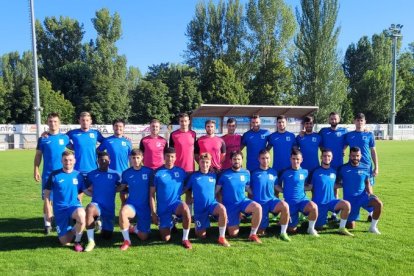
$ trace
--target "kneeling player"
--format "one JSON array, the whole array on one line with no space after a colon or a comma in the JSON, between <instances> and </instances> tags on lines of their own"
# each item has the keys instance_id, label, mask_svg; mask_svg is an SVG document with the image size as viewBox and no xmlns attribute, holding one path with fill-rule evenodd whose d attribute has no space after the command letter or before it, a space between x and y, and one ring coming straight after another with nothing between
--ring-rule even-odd
<instances>
[{"instance_id":1,"label":"kneeling player","mask_svg":"<svg viewBox=\"0 0 414 276\"><path fill-rule=\"evenodd\" d=\"M286 232L289 220L289 206L285 201L278 199L275 195L275 187L277 184L277 172L273 169L269 167L270 159L270 153L266 150L261 150L259 153L259 159L260 167L252 172L250 186L248 189L250 195L252 195L252 199L260 204L262 208L262 218L259 230L259 234L264 234L266 229L269 225L269 213L276 215L280 213L280 221L281 229L280 238L285 241L291 241Z\"/></svg>"},{"instance_id":2,"label":"kneeling player","mask_svg":"<svg viewBox=\"0 0 414 276\"><path fill-rule=\"evenodd\" d=\"M126 204L122 206L119 215L119 223L122 235L123 235L124 241L120 248L122 250L127 250L131 244L130 236L129 235L130 223L129 219L136 218L137 223L133 231L137 235L140 240L146 240L148 237L150 232L151 218L151 214L149 202L149 192L150 182L153 172L151 169L142 165L143 157L143 152L139 149L133 149L130 154L130 161L131 167L123 172L122 177L122 187L128 187L129 195L126 200Z\"/></svg>"},{"instance_id":3,"label":"kneeling player","mask_svg":"<svg viewBox=\"0 0 414 276\"><path fill-rule=\"evenodd\" d=\"M249 240L257 243L261 243L260 238L256 235L262 218L262 207L256 202L247 198L246 197L245 192L250 182L250 173L245 169L241 168L243 159L243 155L241 151L235 151L231 153L232 167L223 172L220 177L216 188L216 192L222 191L222 202L226 208L228 216L228 232L231 237L237 236L239 231L240 217L240 213L252 214L251 227L251 231L249 236Z\"/></svg>"},{"instance_id":4,"label":"kneeling player","mask_svg":"<svg viewBox=\"0 0 414 276\"><path fill-rule=\"evenodd\" d=\"M158 218L161 237L164 241L169 241L171 237L171 229L173 226L172 214L182 217L183 231L182 245L187 249L192 249L191 243L188 239L191 222L191 216L189 208L185 202L181 201L180 197L182 193L184 181L186 177L185 171L181 168L174 166L176 155L175 149L170 147L164 151L164 165L156 170L150 188L150 204L152 220L153 224L158 224ZM155 208L155 196L156 194L157 208Z\"/></svg>"},{"instance_id":5,"label":"kneeling player","mask_svg":"<svg viewBox=\"0 0 414 276\"><path fill-rule=\"evenodd\" d=\"M219 236L218 243L225 247L229 247L230 245L226 239L225 234L227 222L227 214L226 209L222 204L218 203L215 197L216 177L216 173L210 172L211 162L211 155L208 153L202 153L199 157L199 166L200 168L198 172L194 172L188 179L184 192L191 189L193 193L194 203L195 232L198 237L202 238L206 238L206 229L210 227L209 215L218 216Z\"/></svg>"},{"instance_id":6,"label":"kneeling player","mask_svg":"<svg viewBox=\"0 0 414 276\"><path fill-rule=\"evenodd\" d=\"M49 178L45 188L45 196L46 206L50 206L50 194L53 190L53 211L55 215L56 229L61 244L66 245L71 242L75 235L75 239L74 250L78 252L84 251L80 243L85 225L85 211L78 198L78 186L83 187L84 182L84 178L78 171L74 170L75 158L72 152L68 151L64 151L62 154L62 160L63 168L59 170L53 171ZM46 213L47 218L50 219L52 215L50 208L47 208ZM73 229L70 223L72 220L76 220L73 234Z\"/></svg>"},{"instance_id":7,"label":"kneeling player","mask_svg":"<svg viewBox=\"0 0 414 276\"><path fill-rule=\"evenodd\" d=\"M309 223L307 233L313 236L320 237L314 228L318 214L318 208L316 204L308 199L305 192L305 185L308 175L308 171L299 167L303 159L300 151L296 149L292 149L290 160L292 167L282 172L276 190L280 192L283 192L285 201L288 202L291 220L287 229L291 232L295 232L299 221L299 212L301 212L308 217Z\"/></svg>"},{"instance_id":8,"label":"kneeling player","mask_svg":"<svg viewBox=\"0 0 414 276\"><path fill-rule=\"evenodd\" d=\"M102 224L102 230L101 234L103 238L108 239L112 237L114 227L115 207L115 197L116 193L120 188L120 176L116 171L109 169L110 159L107 152L98 152L98 169L89 172L86 178L86 188L84 191L85 194L92 196L91 203L86 208L86 223L88 243L84 251L88 252L93 250L95 246L94 234L95 218L100 217Z\"/></svg>"},{"instance_id":9,"label":"kneeling player","mask_svg":"<svg viewBox=\"0 0 414 276\"><path fill-rule=\"evenodd\" d=\"M373 211L371 225L368 231L376 234L380 234L377 224L383 208L383 204L379 198L372 193L372 188L370 184L370 177L371 177L369 168L360 162L361 158L361 150L357 147L352 147L350 150L349 163L342 166L338 172L338 183L342 184L344 200L350 201L351 207L351 211L348 220L347 227L351 229L355 228L355 221L358 220L360 208L364 208L369 212Z\"/></svg>"},{"instance_id":10,"label":"kneeling player","mask_svg":"<svg viewBox=\"0 0 414 276\"><path fill-rule=\"evenodd\" d=\"M327 222L327 215L328 211L335 212L340 212L341 216L338 233L349 236L353 236L353 234L348 231L345 226L350 212L350 203L345 200L336 199L334 192L335 190L336 170L330 167L330 164L333 158L332 151L328 149L323 149L321 157L322 161L320 167L314 170L310 183L310 188L312 191L312 201L318 205L318 218L316 224L316 228L322 228Z\"/></svg>"}]
</instances>

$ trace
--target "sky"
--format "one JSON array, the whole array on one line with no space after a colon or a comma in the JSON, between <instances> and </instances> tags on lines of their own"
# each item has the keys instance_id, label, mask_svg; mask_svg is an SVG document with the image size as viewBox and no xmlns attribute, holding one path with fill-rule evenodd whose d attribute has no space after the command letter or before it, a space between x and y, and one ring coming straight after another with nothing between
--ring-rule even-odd
<instances>
[{"instance_id":1,"label":"sky","mask_svg":"<svg viewBox=\"0 0 414 276\"><path fill-rule=\"evenodd\" d=\"M66 16L75 19L84 24L85 34L84 41L97 38L91 21L96 11L102 8L108 8L112 14L118 11L122 21L123 34L117 45L120 53L127 57L128 65L138 67L144 74L149 66L163 62L178 63L184 63L183 56L188 40L185 34L187 25L193 17L196 4L200 0L57 0L34 0L35 18L41 21L46 17L57 16ZM348 46L352 43L357 43L360 38L365 35L369 37L386 29L393 23L403 25L402 34L402 48L407 49L409 43L414 42L414 0L339 0L340 6L337 23L341 29L338 44L338 53L343 57ZM29 11L29 0L0 0L0 55L13 51L23 52L31 49L31 35ZM286 0L284 1L294 9L299 6L300 0ZM243 4L248 0L241 0Z\"/></svg>"}]
</instances>

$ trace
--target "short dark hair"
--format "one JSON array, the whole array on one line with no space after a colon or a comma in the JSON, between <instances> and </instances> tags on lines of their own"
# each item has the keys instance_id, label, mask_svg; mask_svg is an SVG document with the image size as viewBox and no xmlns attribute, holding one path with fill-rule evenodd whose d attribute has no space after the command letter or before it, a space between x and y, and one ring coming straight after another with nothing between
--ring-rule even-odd
<instances>
[{"instance_id":1,"label":"short dark hair","mask_svg":"<svg viewBox=\"0 0 414 276\"><path fill-rule=\"evenodd\" d=\"M258 114L253 114L251 118L252 119L260 119L260 115Z\"/></svg>"},{"instance_id":2,"label":"short dark hair","mask_svg":"<svg viewBox=\"0 0 414 276\"><path fill-rule=\"evenodd\" d=\"M280 115L278 116L277 117L277 121L282 120L280 119L285 119L285 120L288 118L284 115Z\"/></svg>"},{"instance_id":3,"label":"short dark hair","mask_svg":"<svg viewBox=\"0 0 414 276\"><path fill-rule=\"evenodd\" d=\"M309 116L305 116L303 120L303 123L313 122L313 117Z\"/></svg>"},{"instance_id":4,"label":"short dark hair","mask_svg":"<svg viewBox=\"0 0 414 276\"><path fill-rule=\"evenodd\" d=\"M211 124L211 123L215 125L216 125L216 124L215 120L206 120L205 122L205 126L206 128L207 124Z\"/></svg>"},{"instance_id":5,"label":"short dark hair","mask_svg":"<svg viewBox=\"0 0 414 276\"><path fill-rule=\"evenodd\" d=\"M365 119L366 118L364 113L358 113L356 114L354 119Z\"/></svg>"},{"instance_id":6,"label":"short dark hair","mask_svg":"<svg viewBox=\"0 0 414 276\"><path fill-rule=\"evenodd\" d=\"M266 149L263 149L259 151L259 156L266 154L267 154L271 153Z\"/></svg>"},{"instance_id":7,"label":"short dark hair","mask_svg":"<svg viewBox=\"0 0 414 276\"><path fill-rule=\"evenodd\" d=\"M236 122L235 118L230 118L227 120L227 124L229 124L236 123L237 125L237 120Z\"/></svg>"},{"instance_id":8,"label":"short dark hair","mask_svg":"<svg viewBox=\"0 0 414 276\"><path fill-rule=\"evenodd\" d=\"M116 118L118 119L114 119L112 122L112 124L113 126L118 123L122 123L125 127L125 120L120 118Z\"/></svg>"},{"instance_id":9,"label":"short dark hair","mask_svg":"<svg viewBox=\"0 0 414 276\"><path fill-rule=\"evenodd\" d=\"M109 156L108 152L104 151L99 151L97 155L98 157L98 159L102 157L108 156L109 158Z\"/></svg>"},{"instance_id":10,"label":"short dark hair","mask_svg":"<svg viewBox=\"0 0 414 276\"><path fill-rule=\"evenodd\" d=\"M47 115L47 119L52 118L59 118L60 120L60 116L59 113L55 112L52 112Z\"/></svg>"},{"instance_id":11,"label":"short dark hair","mask_svg":"<svg viewBox=\"0 0 414 276\"><path fill-rule=\"evenodd\" d=\"M131 156L135 156L139 155L143 156L143 154L142 150L138 148L135 148L131 150L130 155Z\"/></svg>"},{"instance_id":12,"label":"short dark hair","mask_svg":"<svg viewBox=\"0 0 414 276\"><path fill-rule=\"evenodd\" d=\"M321 154L325 153L326 152L331 152L332 154L332 150L328 148L324 148L321 150Z\"/></svg>"},{"instance_id":13,"label":"short dark hair","mask_svg":"<svg viewBox=\"0 0 414 276\"><path fill-rule=\"evenodd\" d=\"M181 113L177 116L180 118L183 118L188 117L189 119L189 115L186 113Z\"/></svg>"},{"instance_id":14,"label":"short dark hair","mask_svg":"<svg viewBox=\"0 0 414 276\"><path fill-rule=\"evenodd\" d=\"M167 154L176 154L176 152L175 148L171 147L167 147L164 151L164 155Z\"/></svg>"},{"instance_id":15,"label":"short dark hair","mask_svg":"<svg viewBox=\"0 0 414 276\"><path fill-rule=\"evenodd\" d=\"M350 150L350 152L360 152L361 151L359 147L351 147Z\"/></svg>"},{"instance_id":16,"label":"short dark hair","mask_svg":"<svg viewBox=\"0 0 414 276\"><path fill-rule=\"evenodd\" d=\"M333 115L337 116L341 116L336 112L332 112L329 114L329 118L331 116L335 116Z\"/></svg>"},{"instance_id":17,"label":"short dark hair","mask_svg":"<svg viewBox=\"0 0 414 276\"><path fill-rule=\"evenodd\" d=\"M291 156L295 156L300 155L302 156L302 152L298 149L294 148L296 149L292 149L291 154Z\"/></svg>"},{"instance_id":18,"label":"short dark hair","mask_svg":"<svg viewBox=\"0 0 414 276\"><path fill-rule=\"evenodd\" d=\"M234 150L236 151L232 151L230 154L230 159L231 159L235 156L240 155L243 159L243 154L241 150Z\"/></svg>"},{"instance_id":19,"label":"short dark hair","mask_svg":"<svg viewBox=\"0 0 414 276\"><path fill-rule=\"evenodd\" d=\"M212 157L210 153L206 152L203 153L202 152L199 156L199 159L200 161L205 159L212 160Z\"/></svg>"}]
</instances>

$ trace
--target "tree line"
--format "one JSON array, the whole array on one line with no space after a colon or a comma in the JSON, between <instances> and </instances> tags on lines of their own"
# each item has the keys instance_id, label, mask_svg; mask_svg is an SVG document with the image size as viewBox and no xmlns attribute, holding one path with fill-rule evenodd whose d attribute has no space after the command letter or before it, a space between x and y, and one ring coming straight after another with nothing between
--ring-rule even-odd
<instances>
[{"instance_id":1,"label":"tree line","mask_svg":"<svg viewBox=\"0 0 414 276\"><path fill-rule=\"evenodd\" d=\"M382 33L362 37L357 43L350 44L342 58L337 51L338 37L340 30L337 21L339 6L338 0L300 0L300 6L293 10L282 0L250 0L243 6L239 0L201 2L196 5L194 14L186 29L187 46L184 52L185 64L171 64L167 62L150 66L146 74L142 75L138 67L127 66L127 57L119 54L116 43L122 36L121 18L117 12L112 14L106 9L97 10L92 21L98 36L85 44L83 24L69 17L46 17L43 22L36 21L37 48L39 71L39 85L43 122L49 112L58 111L66 124L76 122L76 114L86 110L92 112L95 123L108 123L117 118L124 118L130 123L146 123L152 118L157 118L164 123L174 122L180 112L191 112L202 103L278 105L317 105L320 109L315 116L317 122L324 122L331 111L337 111L342 115L344 122L351 122L354 113L364 112L370 122L387 123L390 114L392 65L391 60L391 40L385 29ZM11 52L1 56L0 67L0 123L33 123L33 86L31 52ZM414 123L414 45L413 41L408 49L398 54L397 69L398 73L397 92L397 123Z\"/></svg>"}]
</instances>

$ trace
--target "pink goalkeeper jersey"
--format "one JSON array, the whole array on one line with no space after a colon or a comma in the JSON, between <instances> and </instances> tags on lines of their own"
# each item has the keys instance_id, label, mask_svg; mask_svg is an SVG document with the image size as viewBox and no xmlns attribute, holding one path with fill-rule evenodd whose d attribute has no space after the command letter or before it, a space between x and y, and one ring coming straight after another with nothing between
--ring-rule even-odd
<instances>
[{"instance_id":1,"label":"pink goalkeeper jersey","mask_svg":"<svg viewBox=\"0 0 414 276\"><path fill-rule=\"evenodd\" d=\"M166 139L160 136L154 138L149 135L141 139L139 148L144 152L144 165L152 169L156 169L160 167L164 164L164 160L163 153L165 148L167 148L168 144Z\"/></svg>"},{"instance_id":2,"label":"pink goalkeeper jersey","mask_svg":"<svg viewBox=\"0 0 414 276\"><path fill-rule=\"evenodd\" d=\"M206 152L211 154L212 158L212 167L218 170L221 170L221 166L220 157L222 153L226 153L226 147L225 143L222 138L215 136L214 137L202 136L197 141L195 147L195 153L197 154L206 153Z\"/></svg>"},{"instance_id":3,"label":"pink goalkeeper jersey","mask_svg":"<svg viewBox=\"0 0 414 276\"><path fill-rule=\"evenodd\" d=\"M176 151L176 158L175 165L182 168L187 172L194 172L194 147L196 140L196 133L191 130L184 132L178 129L174 131L170 134L169 145L170 147L174 147Z\"/></svg>"},{"instance_id":4,"label":"pink goalkeeper jersey","mask_svg":"<svg viewBox=\"0 0 414 276\"><path fill-rule=\"evenodd\" d=\"M235 151L240 150L241 146L241 135L237 134L227 134L221 137L224 141L226 146L226 154L225 159L222 165L222 168L223 170L231 167L232 163L231 165L230 155L232 151Z\"/></svg>"}]
</instances>

